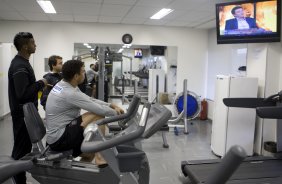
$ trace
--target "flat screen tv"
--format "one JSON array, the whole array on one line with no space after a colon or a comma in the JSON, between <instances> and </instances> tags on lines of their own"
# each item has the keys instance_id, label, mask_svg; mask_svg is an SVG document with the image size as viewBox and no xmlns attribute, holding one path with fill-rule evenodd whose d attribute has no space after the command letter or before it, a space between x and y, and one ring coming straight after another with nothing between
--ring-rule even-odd
<instances>
[{"instance_id":1,"label":"flat screen tv","mask_svg":"<svg viewBox=\"0 0 282 184\"><path fill-rule=\"evenodd\" d=\"M143 56L142 49L134 49L134 58L142 58Z\"/></svg>"},{"instance_id":2,"label":"flat screen tv","mask_svg":"<svg viewBox=\"0 0 282 184\"><path fill-rule=\"evenodd\" d=\"M166 46L150 46L151 55L156 56L164 56L165 54L165 52Z\"/></svg>"},{"instance_id":3,"label":"flat screen tv","mask_svg":"<svg viewBox=\"0 0 282 184\"><path fill-rule=\"evenodd\" d=\"M271 42L280 42L281 26L281 5L280 0L249 0L245 1L240 1L224 3L216 4L216 17L217 39L217 44L240 43L248 43Z\"/></svg>"}]
</instances>

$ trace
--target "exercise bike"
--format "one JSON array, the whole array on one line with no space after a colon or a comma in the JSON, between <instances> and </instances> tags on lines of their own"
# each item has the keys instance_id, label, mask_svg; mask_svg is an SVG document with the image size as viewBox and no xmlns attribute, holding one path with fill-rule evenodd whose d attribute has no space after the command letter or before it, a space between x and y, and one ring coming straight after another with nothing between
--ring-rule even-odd
<instances>
[{"instance_id":1,"label":"exercise bike","mask_svg":"<svg viewBox=\"0 0 282 184\"><path fill-rule=\"evenodd\" d=\"M171 116L170 111L161 105L155 104L151 106L151 104L145 104L140 116L137 112L139 99L138 95L130 104L126 114L104 119L88 126L85 130L85 139L80 150L84 152L100 152L108 163L108 167L100 168L90 163L76 161L71 158L71 150L63 152L55 152L44 146L41 141L45 134L45 128L39 115L33 104L24 104L25 120L33 146L32 152L25 157L32 160L33 166L29 171L36 180L41 183L90 183L120 183L124 184L128 183L132 184L137 183L144 184L149 183L149 176L150 172L148 160L145 153L142 150L142 146L140 141L149 137L155 133ZM98 130L97 125L107 124L122 119L128 121L129 127L110 138L104 137Z\"/></svg>"}]
</instances>

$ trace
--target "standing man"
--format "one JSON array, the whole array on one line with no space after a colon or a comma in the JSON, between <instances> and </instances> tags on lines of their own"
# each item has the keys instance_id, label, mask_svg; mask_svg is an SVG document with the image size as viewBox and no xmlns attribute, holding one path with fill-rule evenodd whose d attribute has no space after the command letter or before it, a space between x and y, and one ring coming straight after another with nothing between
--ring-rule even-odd
<instances>
[{"instance_id":1,"label":"standing man","mask_svg":"<svg viewBox=\"0 0 282 184\"><path fill-rule=\"evenodd\" d=\"M62 57L55 55L53 55L49 57L48 62L49 67L51 72L48 73L43 76L43 78L47 80L48 84L48 86L44 90L40 99L40 102L44 109L45 111L45 109L47 98L49 94L53 87L54 86L62 79L61 70L62 72Z\"/></svg>"},{"instance_id":2,"label":"standing man","mask_svg":"<svg viewBox=\"0 0 282 184\"><path fill-rule=\"evenodd\" d=\"M96 79L98 75L98 72L95 71L95 64L90 64L90 68L86 73L88 83L92 89L92 92L91 97L96 98L96 82L95 78Z\"/></svg>"},{"instance_id":3,"label":"standing man","mask_svg":"<svg viewBox=\"0 0 282 184\"><path fill-rule=\"evenodd\" d=\"M8 73L8 86L9 102L11 113L13 125L14 144L13 146L12 157L16 160L20 159L28 153L30 153L32 145L26 128L24 120L23 105L28 102L33 102L37 108L38 102L38 91L42 90L47 84L47 80L43 79L36 81L33 69L29 62L30 55L34 53L36 49L36 45L32 34L28 32L20 32L14 36L14 44L18 52L18 53L11 62ZM26 180L25 171L13 177L17 184L25 184Z\"/></svg>"},{"instance_id":4,"label":"standing man","mask_svg":"<svg viewBox=\"0 0 282 184\"><path fill-rule=\"evenodd\" d=\"M92 83L91 84L95 83L95 76L99 75L97 74L99 73L95 71L95 64L90 64L90 68L86 73L88 83Z\"/></svg>"}]
</instances>

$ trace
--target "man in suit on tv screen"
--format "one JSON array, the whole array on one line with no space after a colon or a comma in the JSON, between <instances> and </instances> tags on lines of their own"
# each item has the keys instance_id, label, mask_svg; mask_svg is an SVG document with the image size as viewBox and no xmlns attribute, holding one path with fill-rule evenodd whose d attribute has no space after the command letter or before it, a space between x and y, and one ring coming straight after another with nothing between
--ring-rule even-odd
<instances>
[{"instance_id":1,"label":"man in suit on tv screen","mask_svg":"<svg viewBox=\"0 0 282 184\"><path fill-rule=\"evenodd\" d=\"M258 28L256 22L257 21L253 18L247 17L244 16L244 11L242 7L240 6L235 6L231 11L231 12L235 18L227 20L225 26L225 30L227 31L231 30L235 30L239 29L240 30L245 29Z\"/></svg>"}]
</instances>

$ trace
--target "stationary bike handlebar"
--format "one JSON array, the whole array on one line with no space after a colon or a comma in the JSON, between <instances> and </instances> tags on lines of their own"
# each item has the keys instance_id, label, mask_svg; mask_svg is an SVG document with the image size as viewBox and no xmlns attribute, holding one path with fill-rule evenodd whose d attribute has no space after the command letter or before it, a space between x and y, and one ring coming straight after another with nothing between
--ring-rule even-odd
<instances>
[{"instance_id":1,"label":"stationary bike handlebar","mask_svg":"<svg viewBox=\"0 0 282 184\"><path fill-rule=\"evenodd\" d=\"M223 158L221 162L209 175L205 183L208 184L225 184L228 180L233 174L243 161L246 157L247 155L245 151L241 146L236 145L231 147L227 153ZM183 162L182 163L181 168L184 175L187 176L187 173L190 173L189 165L187 161Z\"/></svg>"},{"instance_id":2,"label":"stationary bike handlebar","mask_svg":"<svg viewBox=\"0 0 282 184\"><path fill-rule=\"evenodd\" d=\"M102 125L110 123L117 121L121 121L121 119L125 123L131 119L131 118L135 116L138 110L139 105L141 101L141 99L140 95L135 94L130 104L129 105L127 112L123 114L107 118L96 121L97 126L98 125Z\"/></svg>"},{"instance_id":3,"label":"stationary bike handlebar","mask_svg":"<svg viewBox=\"0 0 282 184\"><path fill-rule=\"evenodd\" d=\"M225 98L223 99L223 103L228 107L232 107L249 108L268 107L275 107L277 102L281 101L282 99L282 91L281 91L277 93L269 96L265 98L229 98Z\"/></svg>"},{"instance_id":4,"label":"stationary bike handlebar","mask_svg":"<svg viewBox=\"0 0 282 184\"><path fill-rule=\"evenodd\" d=\"M281 100L282 96L282 91L281 91L276 94L271 95L263 100L266 102L271 102L275 101L276 102L280 100Z\"/></svg>"},{"instance_id":5,"label":"stationary bike handlebar","mask_svg":"<svg viewBox=\"0 0 282 184\"><path fill-rule=\"evenodd\" d=\"M34 165L32 160L10 160L10 161L5 163L5 162L0 164L0 183L4 182L5 181L11 177L21 172L26 171L32 169L32 168Z\"/></svg>"},{"instance_id":6,"label":"stationary bike handlebar","mask_svg":"<svg viewBox=\"0 0 282 184\"><path fill-rule=\"evenodd\" d=\"M237 145L233 146L232 146L228 152L224 157L221 162L215 170L211 172L211 173L208 178L206 183L209 184L225 184L228 180L233 174L237 169L246 157L247 155L244 149L241 147Z\"/></svg>"},{"instance_id":7,"label":"stationary bike handlebar","mask_svg":"<svg viewBox=\"0 0 282 184\"><path fill-rule=\"evenodd\" d=\"M132 141L142 136L142 135L145 130L146 125L149 114L149 112L151 104L148 103L144 105L144 106L137 126L133 129L128 130L126 129L122 131L118 134L113 137L113 138L106 140L100 132L99 132L97 124L91 124L87 126L84 132L85 137L83 142L81 146L81 151L86 153L90 153L102 151L116 146L124 143ZM98 137L103 139L101 140L93 140L96 138L98 139ZM132 128L135 125L131 124Z\"/></svg>"}]
</instances>

